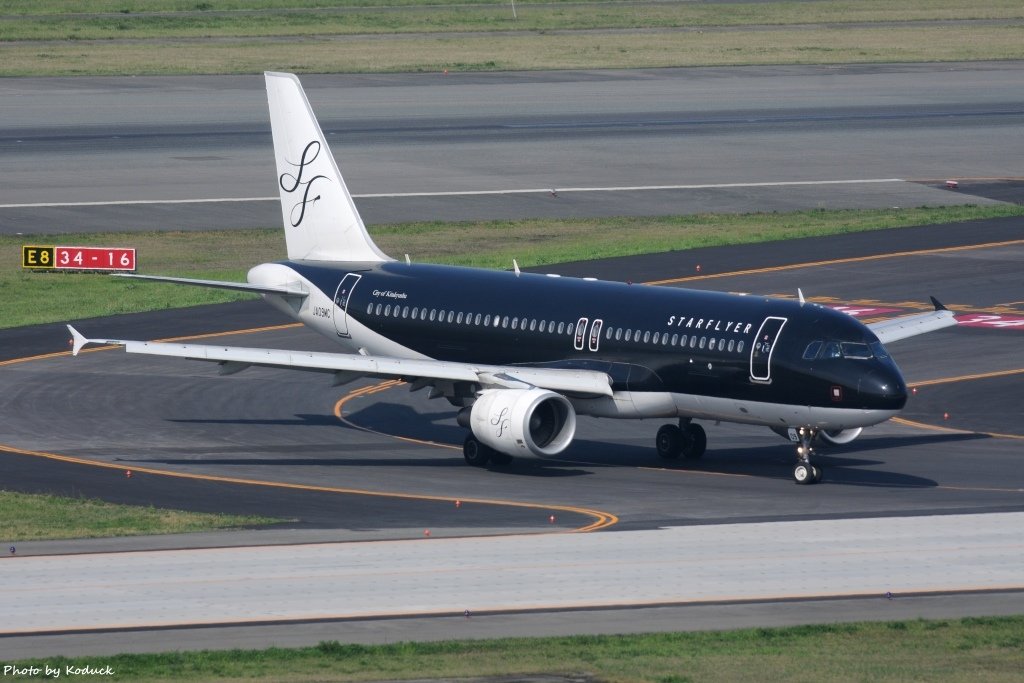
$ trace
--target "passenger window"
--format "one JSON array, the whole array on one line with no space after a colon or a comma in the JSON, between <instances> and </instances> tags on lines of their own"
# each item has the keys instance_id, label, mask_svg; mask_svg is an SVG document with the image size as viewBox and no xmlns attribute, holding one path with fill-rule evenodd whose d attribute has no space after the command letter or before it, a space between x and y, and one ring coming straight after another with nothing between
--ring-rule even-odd
<instances>
[{"instance_id":1,"label":"passenger window","mask_svg":"<svg viewBox=\"0 0 1024 683\"><path fill-rule=\"evenodd\" d=\"M622 328L616 328L615 331L615 338L617 341L621 340L622 336Z\"/></svg>"},{"instance_id":2,"label":"passenger window","mask_svg":"<svg viewBox=\"0 0 1024 683\"><path fill-rule=\"evenodd\" d=\"M714 350L715 350L716 343L716 339L712 337L710 340L708 348L713 351Z\"/></svg>"},{"instance_id":3,"label":"passenger window","mask_svg":"<svg viewBox=\"0 0 1024 683\"><path fill-rule=\"evenodd\" d=\"M513 317L511 321L511 326L513 330L517 330L519 326L519 320L517 317Z\"/></svg>"},{"instance_id":4,"label":"passenger window","mask_svg":"<svg viewBox=\"0 0 1024 683\"><path fill-rule=\"evenodd\" d=\"M632 330L628 329L625 332L625 341L629 343L632 339Z\"/></svg>"},{"instance_id":5,"label":"passenger window","mask_svg":"<svg viewBox=\"0 0 1024 683\"><path fill-rule=\"evenodd\" d=\"M660 333L656 332L655 332L653 336L653 343L657 345L660 341Z\"/></svg>"},{"instance_id":6,"label":"passenger window","mask_svg":"<svg viewBox=\"0 0 1024 683\"><path fill-rule=\"evenodd\" d=\"M485 327L489 327L491 322L491 316L492 315L488 314L484 317L484 321L483 323Z\"/></svg>"},{"instance_id":7,"label":"passenger window","mask_svg":"<svg viewBox=\"0 0 1024 683\"><path fill-rule=\"evenodd\" d=\"M503 316L501 326L504 328L508 328L509 322L509 317L507 316Z\"/></svg>"},{"instance_id":8,"label":"passenger window","mask_svg":"<svg viewBox=\"0 0 1024 683\"><path fill-rule=\"evenodd\" d=\"M558 324L558 328L557 332L558 334L562 334L564 330L564 322L559 322Z\"/></svg>"},{"instance_id":9,"label":"passenger window","mask_svg":"<svg viewBox=\"0 0 1024 683\"><path fill-rule=\"evenodd\" d=\"M689 345L691 349L695 348L697 341L697 337L695 336L690 338L690 340Z\"/></svg>"},{"instance_id":10,"label":"passenger window","mask_svg":"<svg viewBox=\"0 0 1024 683\"><path fill-rule=\"evenodd\" d=\"M699 341L699 347L700 349L704 349L706 345L706 337L701 337Z\"/></svg>"},{"instance_id":11,"label":"passenger window","mask_svg":"<svg viewBox=\"0 0 1024 683\"><path fill-rule=\"evenodd\" d=\"M390 304L389 304L384 307L384 315L386 316L390 316L391 307Z\"/></svg>"},{"instance_id":12,"label":"passenger window","mask_svg":"<svg viewBox=\"0 0 1024 683\"><path fill-rule=\"evenodd\" d=\"M429 319L430 321L434 321L436 316L436 309L430 309L429 315Z\"/></svg>"},{"instance_id":13,"label":"passenger window","mask_svg":"<svg viewBox=\"0 0 1024 683\"><path fill-rule=\"evenodd\" d=\"M671 338L671 345L675 346L677 344L679 335L677 334L679 333L674 333Z\"/></svg>"},{"instance_id":14,"label":"passenger window","mask_svg":"<svg viewBox=\"0 0 1024 683\"><path fill-rule=\"evenodd\" d=\"M478 326L481 324L481 313L480 315L479 313L475 315L475 319L474 324Z\"/></svg>"},{"instance_id":15,"label":"passenger window","mask_svg":"<svg viewBox=\"0 0 1024 683\"><path fill-rule=\"evenodd\" d=\"M669 337L668 333L664 333L662 337L662 345L667 345L669 341Z\"/></svg>"},{"instance_id":16,"label":"passenger window","mask_svg":"<svg viewBox=\"0 0 1024 683\"><path fill-rule=\"evenodd\" d=\"M404 306L402 310L402 317L404 318L408 318L409 314L409 308L408 306Z\"/></svg>"},{"instance_id":17,"label":"passenger window","mask_svg":"<svg viewBox=\"0 0 1024 683\"><path fill-rule=\"evenodd\" d=\"M823 342L819 340L810 343L805 350L802 357L805 360L812 360L816 358L821 348Z\"/></svg>"},{"instance_id":18,"label":"passenger window","mask_svg":"<svg viewBox=\"0 0 1024 683\"><path fill-rule=\"evenodd\" d=\"M685 334L681 336L680 341L680 346L685 347L687 344L687 339L688 341L687 334L686 336Z\"/></svg>"},{"instance_id":19,"label":"passenger window","mask_svg":"<svg viewBox=\"0 0 1024 683\"><path fill-rule=\"evenodd\" d=\"M606 340L610 340L612 338L613 334L613 328L609 327L606 331Z\"/></svg>"},{"instance_id":20,"label":"passenger window","mask_svg":"<svg viewBox=\"0 0 1024 683\"><path fill-rule=\"evenodd\" d=\"M644 343L648 343L650 340L650 333L649 331L645 331L643 335L643 339Z\"/></svg>"},{"instance_id":21,"label":"passenger window","mask_svg":"<svg viewBox=\"0 0 1024 683\"><path fill-rule=\"evenodd\" d=\"M439 311L438 317L438 321L443 322L446 316L446 311L442 309L442 310Z\"/></svg>"},{"instance_id":22,"label":"passenger window","mask_svg":"<svg viewBox=\"0 0 1024 683\"><path fill-rule=\"evenodd\" d=\"M735 347L735 340L731 339L730 339L728 343L728 352L733 352Z\"/></svg>"},{"instance_id":23,"label":"passenger window","mask_svg":"<svg viewBox=\"0 0 1024 683\"><path fill-rule=\"evenodd\" d=\"M737 347L737 351L738 353L742 353L744 349L745 344L746 343L742 340L738 342Z\"/></svg>"},{"instance_id":24,"label":"passenger window","mask_svg":"<svg viewBox=\"0 0 1024 683\"><path fill-rule=\"evenodd\" d=\"M718 347L718 351L721 351L720 352L724 350L726 344L726 340L724 338L720 339L719 338Z\"/></svg>"},{"instance_id":25,"label":"passenger window","mask_svg":"<svg viewBox=\"0 0 1024 683\"><path fill-rule=\"evenodd\" d=\"M536 329L536 319L531 319L530 322L530 328L529 326L530 331L535 331Z\"/></svg>"},{"instance_id":26,"label":"passenger window","mask_svg":"<svg viewBox=\"0 0 1024 683\"><path fill-rule=\"evenodd\" d=\"M464 318L463 312L459 312L457 315L456 322L457 324L461 324L463 322L463 318Z\"/></svg>"},{"instance_id":27,"label":"passenger window","mask_svg":"<svg viewBox=\"0 0 1024 683\"><path fill-rule=\"evenodd\" d=\"M452 324L454 316L454 312L452 311L448 311L447 316L447 322Z\"/></svg>"},{"instance_id":28,"label":"passenger window","mask_svg":"<svg viewBox=\"0 0 1024 683\"><path fill-rule=\"evenodd\" d=\"M373 309L373 305L371 302L368 306L367 311L367 315L372 315Z\"/></svg>"},{"instance_id":29,"label":"passenger window","mask_svg":"<svg viewBox=\"0 0 1024 683\"><path fill-rule=\"evenodd\" d=\"M568 323L566 328L568 336L572 336L573 335L574 325L573 323Z\"/></svg>"}]
</instances>

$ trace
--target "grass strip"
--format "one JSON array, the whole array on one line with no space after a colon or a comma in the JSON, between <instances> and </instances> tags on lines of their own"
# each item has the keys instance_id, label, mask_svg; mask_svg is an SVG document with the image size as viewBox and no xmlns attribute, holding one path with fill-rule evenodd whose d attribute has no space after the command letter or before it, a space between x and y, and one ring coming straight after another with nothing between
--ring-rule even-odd
<instances>
[{"instance_id":1,"label":"grass strip","mask_svg":"<svg viewBox=\"0 0 1024 683\"><path fill-rule=\"evenodd\" d=\"M201 531L249 528L278 523L284 521L260 516L242 516L198 513L152 507L111 504L100 500L0 491L0 539L8 542L185 533Z\"/></svg>"},{"instance_id":2,"label":"grass strip","mask_svg":"<svg viewBox=\"0 0 1024 683\"><path fill-rule=\"evenodd\" d=\"M948 0L883 0L751 3L704 3L678 2L518 3L514 14L508 2L480 2L463 5L421 2L394 6L372 6L309 7L303 2L264 2L255 0L245 3L210 3L211 9L195 9L199 3L148 3L133 10L121 3L122 10L111 12L109 4L88 2L62 3L69 12L58 12L52 4L44 7L50 12L24 13L26 6L35 9L36 3L20 3L22 11L8 16L0 26L0 40L130 40L145 39L452 32L543 31L622 29L800 26L819 24L838 26L870 23L1011 21L1024 19L1024 6L1011 0L965 3ZM6 12L0 2L0 15Z\"/></svg>"},{"instance_id":3,"label":"grass strip","mask_svg":"<svg viewBox=\"0 0 1024 683\"><path fill-rule=\"evenodd\" d=\"M267 69L300 73L342 73L542 70L559 69L616 69L744 65L951 62L1023 59L1024 55L1024 19L1020 25L879 26L843 28L830 26L735 29L726 31L666 30L498 33L325 36L205 39L174 38L161 40L0 42L0 76L150 75L259 73Z\"/></svg>"},{"instance_id":4,"label":"grass strip","mask_svg":"<svg viewBox=\"0 0 1024 683\"><path fill-rule=\"evenodd\" d=\"M1024 59L1024 6L1017 0L987 0L970 4L951 0L817 0L813 2L698 3L694 2L518 2L514 15L511 3L476 1L452 4L419 0L342 0L215 0L207 2L184 0L81 0L77 2L0 0L0 76L107 75L253 73L268 70L323 73L635 68L728 65L970 61Z\"/></svg>"},{"instance_id":5,"label":"grass strip","mask_svg":"<svg viewBox=\"0 0 1024 683\"><path fill-rule=\"evenodd\" d=\"M329 642L301 649L236 650L22 661L17 666L112 667L115 680L152 681L213 680L337 681L428 679L545 674L609 682L684 683L690 681L911 681L992 683L1018 681L1024 661L1024 616L992 618L840 624L730 631L434 642L370 646ZM879 598L880 611L888 604Z\"/></svg>"},{"instance_id":6,"label":"grass strip","mask_svg":"<svg viewBox=\"0 0 1024 683\"><path fill-rule=\"evenodd\" d=\"M1000 217L1024 215L1024 206L1000 205L870 210L815 210L798 212L578 219L545 219L444 223L416 223L370 226L372 237L385 252L397 257L408 252L415 261L504 269L508 269L514 257L522 267L714 246L741 244ZM259 263L285 259L283 232L277 228L262 230L116 233L63 236L0 236L0 296L6 302L0 328L240 300L250 295L203 288L129 281L97 274L31 272L19 268L21 245L113 246L136 247L140 273L244 281L247 269Z\"/></svg>"}]
</instances>

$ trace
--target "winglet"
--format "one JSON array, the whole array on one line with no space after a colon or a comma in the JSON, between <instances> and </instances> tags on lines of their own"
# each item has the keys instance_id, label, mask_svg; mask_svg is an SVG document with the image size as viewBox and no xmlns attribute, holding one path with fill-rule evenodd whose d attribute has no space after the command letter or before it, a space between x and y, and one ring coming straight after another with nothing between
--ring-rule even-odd
<instances>
[{"instance_id":1,"label":"winglet","mask_svg":"<svg viewBox=\"0 0 1024 683\"><path fill-rule=\"evenodd\" d=\"M936 311L940 311L949 310L940 302L933 296L930 296L930 299L934 306Z\"/></svg>"},{"instance_id":2,"label":"winglet","mask_svg":"<svg viewBox=\"0 0 1024 683\"><path fill-rule=\"evenodd\" d=\"M89 344L109 345L118 346L126 346L130 343L124 340L104 339L88 339L68 323L67 328L72 335L72 352L73 356L77 356L84 347Z\"/></svg>"},{"instance_id":3,"label":"winglet","mask_svg":"<svg viewBox=\"0 0 1024 683\"><path fill-rule=\"evenodd\" d=\"M73 356L77 356L81 350L89 341L79 332L72 326L68 323L67 327L72 335L72 352Z\"/></svg>"}]
</instances>

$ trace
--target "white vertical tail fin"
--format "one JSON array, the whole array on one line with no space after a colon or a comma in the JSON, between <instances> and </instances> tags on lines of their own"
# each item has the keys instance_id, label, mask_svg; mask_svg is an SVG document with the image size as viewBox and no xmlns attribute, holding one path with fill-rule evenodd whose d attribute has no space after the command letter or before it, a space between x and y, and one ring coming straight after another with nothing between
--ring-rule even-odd
<instances>
[{"instance_id":1,"label":"white vertical tail fin","mask_svg":"<svg viewBox=\"0 0 1024 683\"><path fill-rule=\"evenodd\" d=\"M289 260L354 261L377 262L392 260L375 245L367 232L297 77L293 74L265 72L277 171L277 182L280 194Z\"/></svg>"}]
</instances>

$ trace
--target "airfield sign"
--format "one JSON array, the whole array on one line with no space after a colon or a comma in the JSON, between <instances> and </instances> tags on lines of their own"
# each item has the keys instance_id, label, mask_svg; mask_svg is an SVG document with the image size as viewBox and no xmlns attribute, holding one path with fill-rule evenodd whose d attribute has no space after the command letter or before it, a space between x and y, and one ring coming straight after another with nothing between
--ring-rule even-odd
<instances>
[{"instance_id":1,"label":"airfield sign","mask_svg":"<svg viewBox=\"0 0 1024 683\"><path fill-rule=\"evenodd\" d=\"M22 251L22 267L26 269L41 270L92 271L136 271L136 250L131 248L52 246L24 245Z\"/></svg>"}]
</instances>

